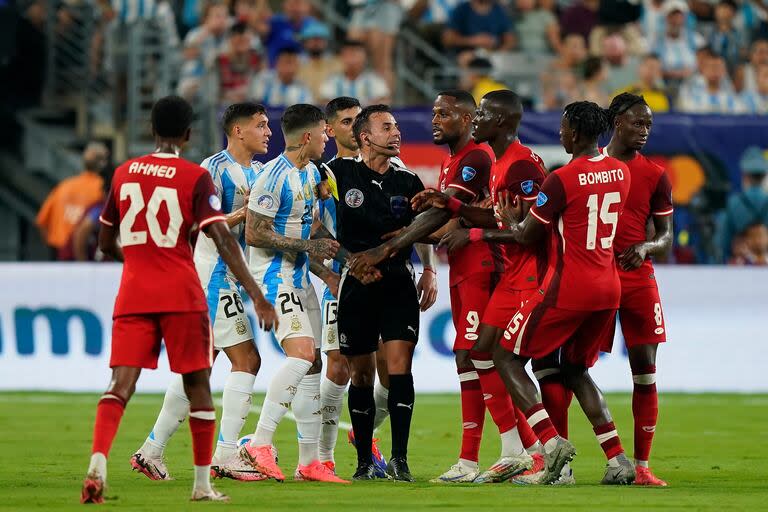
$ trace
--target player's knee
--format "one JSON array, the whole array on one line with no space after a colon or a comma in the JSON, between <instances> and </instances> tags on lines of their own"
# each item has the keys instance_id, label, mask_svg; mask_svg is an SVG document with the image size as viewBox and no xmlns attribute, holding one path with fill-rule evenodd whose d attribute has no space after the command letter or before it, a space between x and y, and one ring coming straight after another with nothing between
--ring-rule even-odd
<instances>
[{"instance_id":1,"label":"player's knee","mask_svg":"<svg viewBox=\"0 0 768 512\"><path fill-rule=\"evenodd\" d=\"M375 379L375 372L370 369L358 369L352 368L350 372L351 380L353 386L360 387L373 387Z\"/></svg>"},{"instance_id":2,"label":"player's knee","mask_svg":"<svg viewBox=\"0 0 768 512\"><path fill-rule=\"evenodd\" d=\"M232 365L232 371L243 372L249 373L253 375L257 375L260 369L261 363L261 358L258 352L255 349L242 356L229 358Z\"/></svg>"},{"instance_id":3,"label":"player's knee","mask_svg":"<svg viewBox=\"0 0 768 512\"><path fill-rule=\"evenodd\" d=\"M327 378L338 385L343 385L349 382L350 376L349 366L343 358L333 358L329 357L327 361Z\"/></svg>"},{"instance_id":4,"label":"player's knee","mask_svg":"<svg viewBox=\"0 0 768 512\"><path fill-rule=\"evenodd\" d=\"M650 366L654 366L656 358L656 350L658 345L654 344L648 344L646 345L640 345L632 347L628 350L629 361L631 370L635 373L639 372L643 372Z\"/></svg>"}]
</instances>

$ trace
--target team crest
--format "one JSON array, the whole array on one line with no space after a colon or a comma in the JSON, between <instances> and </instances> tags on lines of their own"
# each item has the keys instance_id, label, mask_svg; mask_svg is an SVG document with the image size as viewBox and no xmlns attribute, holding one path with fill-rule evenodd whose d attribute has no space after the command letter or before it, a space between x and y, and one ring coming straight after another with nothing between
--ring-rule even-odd
<instances>
[{"instance_id":1,"label":"team crest","mask_svg":"<svg viewBox=\"0 0 768 512\"><path fill-rule=\"evenodd\" d=\"M329 329L328 332L327 337L327 341L329 345L335 344L337 340L336 339L336 333L334 329Z\"/></svg>"},{"instance_id":2,"label":"team crest","mask_svg":"<svg viewBox=\"0 0 768 512\"><path fill-rule=\"evenodd\" d=\"M239 319L235 321L236 333L239 335L244 335L246 332L246 327L243 321Z\"/></svg>"},{"instance_id":3,"label":"team crest","mask_svg":"<svg viewBox=\"0 0 768 512\"><path fill-rule=\"evenodd\" d=\"M301 330L302 326L301 322L300 321L297 316L293 316L291 320L291 325L290 327L292 331L297 332Z\"/></svg>"},{"instance_id":4,"label":"team crest","mask_svg":"<svg viewBox=\"0 0 768 512\"><path fill-rule=\"evenodd\" d=\"M345 195L345 200L346 204L352 208L357 208L363 204L364 200L364 196L362 192L358 189L352 187Z\"/></svg>"},{"instance_id":5,"label":"team crest","mask_svg":"<svg viewBox=\"0 0 768 512\"><path fill-rule=\"evenodd\" d=\"M462 170L462 179L466 182L470 181L475 177L477 173L475 169L471 167L467 166L465 166Z\"/></svg>"},{"instance_id":6,"label":"team crest","mask_svg":"<svg viewBox=\"0 0 768 512\"><path fill-rule=\"evenodd\" d=\"M548 200L548 199L547 195L540 191L537 197L536 204L537 207L540 207L544 205Z\"/></svg>"},{"instance_id":7,"label":"team crest","mask_svg":"<svg viewBox=\"0 0 768 512\"><path fill-rule=\"evenodd\" d=\"M274 205L274 200L271 195L266 194L259 197L257 201L258 206L263 209L267 210L271 210Z\"/></svg>"},{"instance_id":8,"label":"team crest","mask_svg":"<svg viewBox=\"0 0 768 512\"><path fill-rule=\"evenodd\" d=\"M529 194L533 191L534 184L533 180L526 180L521 183L521 188L524 194Z\"/></svg>"},{"instance_id":9,"label":"team crest","mask_svg":"<svg viewBox=\"0 0 768 512\"><path fill-rule=\"evenodd\" d=\"M213 210L220 210L221 208L221 202L218 196L216 195L211 195L209 198L209 204Z\"/></svg>"}]
</instances>

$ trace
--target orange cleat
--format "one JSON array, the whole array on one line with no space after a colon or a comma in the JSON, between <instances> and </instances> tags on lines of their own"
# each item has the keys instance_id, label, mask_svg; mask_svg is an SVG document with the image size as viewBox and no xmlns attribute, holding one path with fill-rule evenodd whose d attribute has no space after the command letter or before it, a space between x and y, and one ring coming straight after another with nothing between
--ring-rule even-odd
<instances>
[{"instance_id":1,"label":"orange cleat","mask_svg":"<svg viewBox=\"0 0 768 512\"><path fill-rule=\"evenodd\" d=\"M332 469L316 460L308 465L299 465L296 471L295 479L303 481L312 481L338 483L349 484L350 482L336 476Z\"/></svg>"},{"instance_id":2,"label":"orange cleat","mask_svg":"<svg viewBox=\"0 0 768 512\"><path fill-rule=\"evenodd\" d=\"M80 502L83 504L103 504L104 502L103 492L104 488L104 482L100 476L89 474L84 481L82 489Z\"/></svg>"},{"instance_id":3,"label":"orange cleat","mask_svg":"<svg viewBox=\"0 0 768 512\"><path fill-rule=\"evenodd\" d=\"M511 479L511 483L522 484L536 484L542 477L545 465L543 456L537 452L532 454L533 464L531 468Z\"/></svg>"},{"instance_id":4,"label":"orange cleat","mask_svg":"<svg viewBox=\"0 0 768 512\"><path fill-rule=\"evenodd\" d=\"M661 486L659 487L667 486L666 482L660 479L653 474L650 468L638 465L635 467L636 471L636 477L634 481L634 485L655 486Z\"/></svg>"},{"instance_id":5,"label":"orange cleat","mask_svg":"<svg viewBox=\"0 0 768 512\"><path fill-rule=\"evenodd\" d=\"M251 465L257 472L281 482L285 480L284 475L275 460L273 448L269 445L253 446L249 443L246 443L241 446L239 453L240 457Z\"/></svg>"}]
</instances>

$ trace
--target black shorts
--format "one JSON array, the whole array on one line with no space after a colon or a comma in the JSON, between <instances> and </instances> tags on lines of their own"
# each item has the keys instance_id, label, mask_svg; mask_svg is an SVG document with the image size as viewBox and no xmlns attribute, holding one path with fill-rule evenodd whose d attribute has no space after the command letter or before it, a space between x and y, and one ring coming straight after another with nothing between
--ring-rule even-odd
<instances>
[{"instance_id":1,"label":"black shorts","mask_svg":"<svg viewBox=\"0 0 768 512\"><path fill-rule=\"evenodd\" d=\"M399 268L390 268L383 272L383 278L375 283L364 285L352 276L347 275L343 277L340 287L337 313L340 351L344 355L363 355L377 352L379 341L403 340L416 343L418 339L420 310L416 288L411 267L403 265Z\"/></svg>"}]
</instances>

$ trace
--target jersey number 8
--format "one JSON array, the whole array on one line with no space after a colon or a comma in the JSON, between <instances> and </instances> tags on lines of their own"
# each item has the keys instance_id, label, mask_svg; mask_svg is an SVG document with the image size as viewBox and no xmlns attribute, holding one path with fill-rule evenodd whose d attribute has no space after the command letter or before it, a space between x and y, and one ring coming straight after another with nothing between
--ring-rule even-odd
<instances>
[{"instance_id":1,"label":"jersey number 8","mask_svg":"<svg viewBox=\"0 0 768 512\"><path fill-rule=\"evenodd\" d=\"M159 186L154 189L147 206L145 216L149 234L157 247L172 248L176 246L183 219L179 204L177 189ZM138 215L145 207L144 199L140 185L136 183L124 183L120 189L120 202L130 198L130 205L120 224L120 236L122 246L141 245L147 243L147 231L133 231L132 229ZM162 232L157 216L160 208L165 202L169 218L168 226L165 233Z\"/></svg>"}]
</instances>

